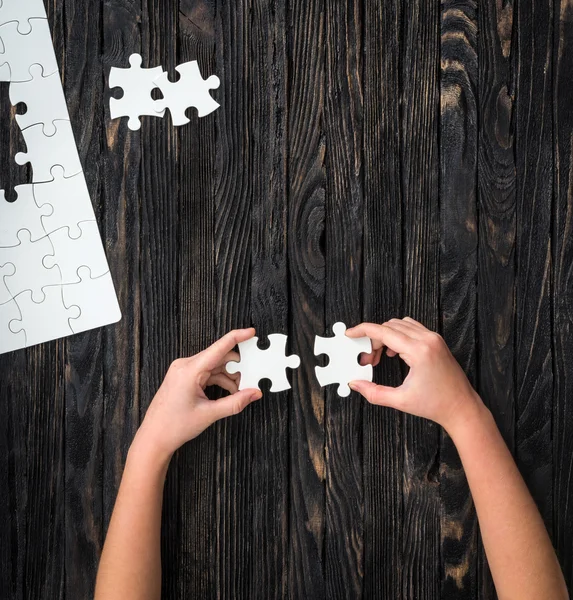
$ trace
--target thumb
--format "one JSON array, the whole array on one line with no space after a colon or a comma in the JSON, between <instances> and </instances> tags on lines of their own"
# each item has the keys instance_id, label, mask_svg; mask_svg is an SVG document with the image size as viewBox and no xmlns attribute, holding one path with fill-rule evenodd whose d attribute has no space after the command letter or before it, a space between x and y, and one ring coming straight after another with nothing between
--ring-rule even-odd
<instances>
[{"instance_id":1,"label":"thumb","mask_svg":"<svg viewBox=\"0 0 573 600\"><path fill-rule=\"evenodd\" d=\"M245 389L222 399L210 402L214 420L219 420L231 416L236 415L243 411L250 403L261 398L263 393L257 389Z\"/></svg>"},{"instance_id":2,"label":"thumb","mask_svg":"<svg viewBox=\"0 0 573 600\"><path fill-rule=\"evenodd\" d=\"M366 400L372 404L391 407L396 407L400 394L395 387L380 385L364 380L357 380L349 383L349 387L353 390L359 392Z\"/></svg>"}]
</instances>

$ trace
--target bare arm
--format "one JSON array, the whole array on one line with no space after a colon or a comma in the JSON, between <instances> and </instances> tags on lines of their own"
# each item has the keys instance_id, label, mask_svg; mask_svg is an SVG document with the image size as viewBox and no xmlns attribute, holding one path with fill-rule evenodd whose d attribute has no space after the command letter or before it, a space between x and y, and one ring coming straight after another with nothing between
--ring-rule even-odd
<instances>
[{"instance_id":1,"label":"bare arm","mask_svg":"<svg viewBox=\"0 0 573 600\"><path fill-rule=\"evenodd\" d=\"M419 416L431 419L442 425L453 439L463 464L476 508L484 545L499 600L537 600L541 598L564 600L569 598L560 567L542 518L492 417L440 336L407 316L404 320L393 319L382 325L365 323L347 331L350 337L369 336L373 341L373 353L363 357L363 363L377 364L385 347L389 356L400 355L411 369L402 385L395 388L362 381L351 382L350 387L360 392L372 403L395 408Z\"/></svg>"},{"instance_id":2,"label":"bare arm","mask_svg":"<svg viewBox=\"0 0 573 600\"><path fill-rule=\"evenodd\" d=\"M254 329L232 331L205 351L193 357L175 361L150 406L143 423L136 435L129 451L122 480L102 553L96 583L95 600L158 600L161 594L161 572L160 539L163 489L169 463L175 450L188 441L196 437L216 420L239 413L251 402L261 397L261 391L253 389L237 391L238 376L229 375L225 370L226 362L240 358L232 349L237 343L253 337ZM218 385L230 392L231 396L215 401L209 400L203 391L209 385Z\"/></svg>"}]
</instances>

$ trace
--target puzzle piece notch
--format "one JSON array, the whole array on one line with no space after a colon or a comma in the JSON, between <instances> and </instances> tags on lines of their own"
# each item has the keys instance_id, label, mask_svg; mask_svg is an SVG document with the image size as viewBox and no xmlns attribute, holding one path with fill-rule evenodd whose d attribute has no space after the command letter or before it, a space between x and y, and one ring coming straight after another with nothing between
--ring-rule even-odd
<instances>
[{"instance_id":1,"label":"puzzle piece notch","mask_svg":"<svg viewBox=\"0 0 573 600\"><path fill-rule=\"evenodd\" d=\"M50 240L47 236L33 242L29 230L19 230L18 235L19 244L11 247L0 247L0 268L11 263L15 268L13 275L4 275L4 281L12 297L16 297L24 291L30 291L34 298L34 302L42 302L45 298L45 290L50 287L61 285L61 274L57 265L50 269L46 268L43 263L45 257L55 254Z\"/></svg>"},{"instance_id":2,"label":"puzzle piece notch","mask_svg":"<svg viewBox=\"0 0 573 600\"><path fill-rule=\"evenodd\" d=\"M70 326L74 334L94 329L101 326L118 322L122 317L110 271L98 277L92 277L93 273L88 267L82 267L77 271L81 282L63 286L63 298L65 306L80 306L80 315L70 319Z\"/></svg>"},{"instance_id":3,"label":"puzzle piece notch","mask_svg":"<svg viewBox=\"0 0 573 600\"><path fill-rule=\"evenodd\" d=\"M22 132L28 151L16 154L15 158L16 164L23 165L29 162L32 166L33 172L32 183L40 183L53 181L52 170L54 166L61 166L67 179L83 171L81 165L73 132L70 121L57 119L54 123L57 132L51 136L44 135L42 123L29 127Z\"/></svg>"},{"instance_id":4,"label":"puzzle piece notch","mask_svg":"<svg viewBox=\"0 0 573 600\"><path fill-rule=\"evenodd\" d=\"M44 76L49 76L58 71L58 66L47 18L28 19L31 30L28 34L23 35L18 31L19 23L15 21L9 22L0 26L0 40L2 47L0 54L0 67L6 63L10 66L10 82L25 82L33 79L29 69L37 63L43 67Z\"/></svg>"},{"instance_id":5,"label":"puzzle piece notch","mask_svg":"<svg viewBox=\"0 0 573 600\"><path fill-rule=\"evenodd\" d=\"M31 240L35 241L47 235L41 219L54 214L51 206L38 206L35 200L33 185L27 184L14 187L18 198L13 202L7 202L4 190L0 190L0 247L7 247L19 245L18 233L23 229L29 231Z\"/></svg>"},{"instance_id":6,"label":"puzzle piece notch","mask_svg":"<svg viewBox=\"0 0 573 600\"><path fill-rule=\"evenodd\" d=\"M365 380L372 381L373 375L372 365L361 366L358 362L359 354L372 352L371 340L367 337L357 338L350 338L346 336L346 324L337 321L332 328L335 337L315 337L314 355L319 356L325 354L329 356L329 364L324 367L315 366L315 373L321 387L335 383L339 384L337 392L340 397L348 397L351 391L348 382L355 380Z\"/></svg>"},{"instance_id":7,"label":"puzzle piece notch","mask_svg":"<svg viewBox=\"0 0 573 600\"><path fill-rule=\"evenodd\" d=\"M135 132L141 128L140 116L147 116L164 117L165 109L158 111L151 93L158 85L154 82L163 74L162 66L147 69L141 67L142 57L138 54L132 54L129 58L130 68L123 68L111 67L109 81L110 88L121 88L124 93L122 98L110 98L110 117L114 119L125 116L129 117L128 127Z\"/></svg>"},{"instance_id":8,"label":"puzzle piece notch","mask_svg":"<svg viewBox=\"0 0 573 600\"><path fill-rule=\"evenodd\" d=\"M260 389L259 382L263 379L269 379L272 383L270 392L278 392L290 389L290 384L286 375L286 368L295 369L300 366L300 357L295 355L286 356L286 350L287 336L282 334L268 334L270 345L267 350L261 350L258 345L258 336L238 344L240 356L240 362L232 361L226 364L227 373L234 374L240 372L241 376L239 390L254 388Z\"/></svg>"},{"instance_id":9,"label":"puzzle piece notch","mask_svg":"<svg viewBox=\"0 0 573 600\"><path fill-rule=\"evenodd\" d=\"M70 237L76 238L82 235L82 231L79 225L83 222L92 221L96 219L87 185L82 172L71 177L65 177L63 168L58 165L50 170L52 181L34 184L34 195L37 205L42 208L47 205L53 209L52 214L42 217L42 224L46 233L50 234L64 227L69 227Z\"/></svg>"},{"instance_id":10,"label":"puzzle piece notch","mask_svg":"<svg viewBox=\"0 0 573 600\"><path fill-rule=\"evenodd\" d=\"M45 77L43 67L37 63L30 67L32 80L24 82L15 82L11 84L9 94L11 103L15 106L21 103L26 104L26 112L22 114L17 114L15 118L21 130L40 123L43 124L43 134L50 137L56 134L56 121L69 120L69 115L61 81L58 71Z\"/></svg>"},{"instance_id":11,"label":"puzzle piece notch","mask_svg":"<svg viewBox=\"0 0 573 600\"><path fill-rule=\"evenodd\" d=\"M80 308L76 306L65 307L63 300L62 285L45 289L45 299L39 303L33 301L32 294L29 290L17 295L15 299L21 314L21 319L12 320L9 324L9 328L12 333L17 334L24 331L26 336L26 348L37 344L74 334L69 324L69 319L76 318L80 315Z\"/></svg>"},{"instance_id":12,"label":"puzzle piece notch","mask_svg":"<svg viewBox=\"0 0 573 600\"><path fill-rule=\"evenodd\" d=\"M170 81L165 71L155 82L163 94L164 98L155 102L156 110L160 112L168 108L171 114L173 125L177 126L186 125L189 121L185 113L188 108L193 107L197 109L199 117L204 117L216 110L220 105L212 98L209 92L212 89L217 89L220 85L220 80L215 74L204 80L201 74L197 61L191 61L175 67L181 78L175 83Z\"/></svg>"},{"instance_id":13,"label":"puzzle piece notch","mask_svg":"<svg viewBox=\"0 0 573 600\"><path fill-rule=\"evenodd\" d=\"M57 265L61 273L61 283L66 284L74 284L82 281L78 272L81 267L88 267L91 272L91 278L96 278L104 275L109 269L96 220L79 223L80 235L76 237L71 236L69 227L65 227L50 234L49 237L54 249L53 255L44 256L43 262L44 268L51 269Z\"/></svg>"},{"instance_id":14,"label":"puzzle piece notch","mask_svg":"<svg viewBox=\"0 0 573 600\"><path fill-rule=\"evenodd\" d=\"M18 32L22 35L28 35L32 30L32 26L30 19L40 18L45 20L47 16L43 0L0 0L0 26L12 22L18 22Z\"/></svg>"}]
</instances>

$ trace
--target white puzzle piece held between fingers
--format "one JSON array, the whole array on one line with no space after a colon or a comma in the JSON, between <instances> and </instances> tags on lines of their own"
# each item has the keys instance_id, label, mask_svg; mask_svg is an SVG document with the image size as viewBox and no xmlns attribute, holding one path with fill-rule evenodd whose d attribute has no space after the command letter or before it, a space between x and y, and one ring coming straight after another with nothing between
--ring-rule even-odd
<instances>
[{"instance_id":1,"label":"white puzzle piece held between fingers","mask_svg":"<svg viewBox=\"0 0 573 600\"><path fill-rule=\"evenodd\" d=\"M165 110L157 111L154 100L151 95L152 90L158 86L154 82L164 72L161 66L148 69L141 67L142 57L138 54L132 54L129 59L131 68L111 68L109 78L109 88L121 88L125 94L120 99L110 98L110 117L114 119L125 116L129 117L128 126L131 130L139 130L141 126L140 116L147 116L164 117Z\"/></svg>"},{"instance_id":2,"label":"white puzzle piece held between fingers","mask_svg":"<svg viewBox=\"0 0 573 600\"><path fill-rule=\"evenodd\" d=\"M56 72L48 76L43 76L43 66L35 64L29 68L33 79L28 82L11 83L9 94L11 103L15 106L20 103L24 103L27 108L25 114L16 114L16 120L21 130L40 123L43 124L43 132L45 136L53 136L56 132L56 126L54 121L69 120L69 115L59 74Z\"/></svg>"},{"instance_id":3,"label":"white puzzle piece held between fingers","mask_svg":"<svg viewBox=\"0 0 573 600\"><path fill-rule=\"evenodd\" d=\"M155 102L157 111L161 112L168 108L171 114L173 125L180 126L190 122L185 113L188 108L193 107L197 109L199 117L204 117L216 110L220 106L210 95L210 89L217 89L220 85L220 79L213 74L205 81L202 76L197 61L191 61L175 67L181 76L179 81L174 83L168 80L168 73L163 73L155 82L165 97Z\"/></svg>"},{"instance_id":4,"label":"white puzzle piece held between fingers","mask_svg":"<svg viewBox=\"0 0 573 600\"><path fill-rule=\"evenodd\" d=\"M295 369L300 366L300 358L296 355L286 356L286 350L287 336L282 334L272 334L268 336L270 347L263 351L258 346L258 338L255 337L238 344L240 356L240 362L231 361L225 366L229 374L241 373L239 389L259 388L259 382L263 379L269 379L272 383L270 392L280 392L291 388L286 373L286 368Z\"/></svg>"},{"instance_id":5,"label":"white puzzle piece held between fingers","mask_svg":"<svg viewBox=\"0 0 573 600\"><path fill-rule=\"evenodd\" d=\"M316 357L325 354L330 358L327 367L315 367L315 372L317 379L322 387L335 383L339 384L338 389L338 395L342 397L348 397L351 391L348 382L355 380L363 380L372 381L373 375L372 365L361 366L358 362L359 354L372 352L371 340L367 337L359 338L350 338L345 335L346 327L344 323L339 322L334 324L333 329L334 337L327 338L316 336L314 350Z\"/></svg>"},{"instance_id":6,"label":"white puzzle piece held between fingers","mask_svg":"<svg viewBox=\"0 0 573 600\"><path fill-rule=\"evenodd\" d=\"M52 42L49 26L47 19L30 19L31 32L23 36L18 30L18 22L10 22L0 26L0 64L8 63L10 70L10 82L21 82L33 80L30 71L30 67L35 64L40 64L43 68L43 73L46 77L58 71L58 67ZM28 0L19 0L23 3Z\"/></svg>"},{"instance_id":7,"label":"white puzzle piece held between fingers","mask_svg":"<svg viewBox=\"0 0 573 600\"><path fill-rule=\"evenodd\" d=\"M30 184L16 187L17 200L7 203L5 193L0 190L0 354L66 336L76 332L117 322L121 316L91 201L70 122L54 50L42 0L0 0L0 81L9 81L11 103L27 105L25 114L15 115L28 149L15 157L18 164L31 163L34 178ZM64 288L69 301L64 304Z\"/></svg>"},{"instance_id":8,"label":"white puzzle piece held between fingers","mask_svg":"<svg viewBox=\"0 0 573 600\"><path fill-rule=\"evenodd\" d=\"M47 18L43 0L0 0L0 25L15 21L18 23L18 32L23 35L28 35L32 29L29 19Z\"/></svg>"}]
</instances>

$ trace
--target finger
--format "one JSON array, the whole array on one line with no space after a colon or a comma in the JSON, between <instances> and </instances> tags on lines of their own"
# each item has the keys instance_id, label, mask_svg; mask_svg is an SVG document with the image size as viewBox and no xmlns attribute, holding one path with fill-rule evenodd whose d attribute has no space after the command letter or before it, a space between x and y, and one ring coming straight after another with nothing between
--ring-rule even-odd
<instances>
[{"instance_id":1,"label":"finger","mask_svg":"<svg viewBox=\"0 0 573 600\"><path fill-rule=\"evenodd\" d=\"M360 364L363 366L369 364L373 366L377 366L381 360L382 348L376 350L371 353L363 353L360 357Z\"/></svg>"},{"instance_id":2,"label":"finger","mask_svg":"<svg viewBox=\"0 0 573 600\"><path fill-rule=\"evenodd\" d=\"M429 331L429 329L427 328L421 323L408 316L404 317L403 321L407 322L416 327L424 331Z\"/></svg>"},{"instance_id":3,"label":"finger","mask_svg":"<svg viewBox=\"0 0 573 600\"><path fill-rule=\"evenodd\" d=\"M402 392L397 388L389 386L378 385L372 382L360 380L349 382L349 387L353 390L359 392L366 400L372 404L391 407L398 408L399 402Z\"/></svg>"},{"instance_id":4,"label":"finger","mask_svg":"<svg viewBox=\"0 0 573 600\"><path fill-rule=\"evenodd\" d=\"M249 339L255 335L255 328L250 328L246 329L240 329L231 331L221 338L211 346L196 356L196 364L203 370L211 370L222 364L227 354L231 352L236 345Z\"/></svg>"},{"instance_id":5,"label":"finger","mask_svg":"<svg viewBox=\"0 0 573 600\"><path fill-rule=\"evenodd\" d=\"M250 403L259 399L262 397L262 392L257 389L247 389L237 392L232 395L222 399L210 402L210 407L214 420L218 420L230 416L236 415L243 411Z\"/></svg>"},{"instance_id":6,"label":"finger","mask_svg":"<svg viewBox=\"0 0 573 600\"><path fill-rule=\"evenodd\" d=\"M231 379L230 377L220 373L211 376L207 382L207 386L215 385L220 387L224 389L232 394L236 393L238 390L237 382Z\"/></svg>"},{"instance_id":7,"label":"finger","mask_svg":"<svg viewBox=\"0 0 573 600\"><path fill-rule=\"evenodd\" d=\"M239 352L233 351L226 354L221 361L221 363L212 370L212 374L223 373L229 375L226 370L226 364L233 361L240 362L240 357Z\"/></svg>"},{"instance_id":8,"label":"finger","mask_svg":"<svg viewBox=\"0 0 573 600\"><path fill-rule=\"evenodd\" d=\"M397 356L397 353L389 348L387 348L386 353L387 356L391 358L392 357Z\"/></svg>"},{"instance_id":9,"label":"finger","mask_svg":"<svg viewBox=\"0 0 573 600\"><path fill-rule=\"evenodd\" d=\"M346 331L346 335L353 338L368 336L372 341L373 350L377 350L385 346L402 355L410 353L413 349L416 342L413 338L403 332L389 326L370 323L364 323Z\"/></svg>"},{"instance_id":10,"label":"finger","mask_svg":"<svg viewBox=\"0 0 573 600\"><path fill-rule=\"evenodd\" d=\"M418 340L422 339L426 332L418 327L411 324L398 319L391 319L391 320L383 324L389 327L398 331L400 331L414 339Z\"/></svg>"}]
</instances>

